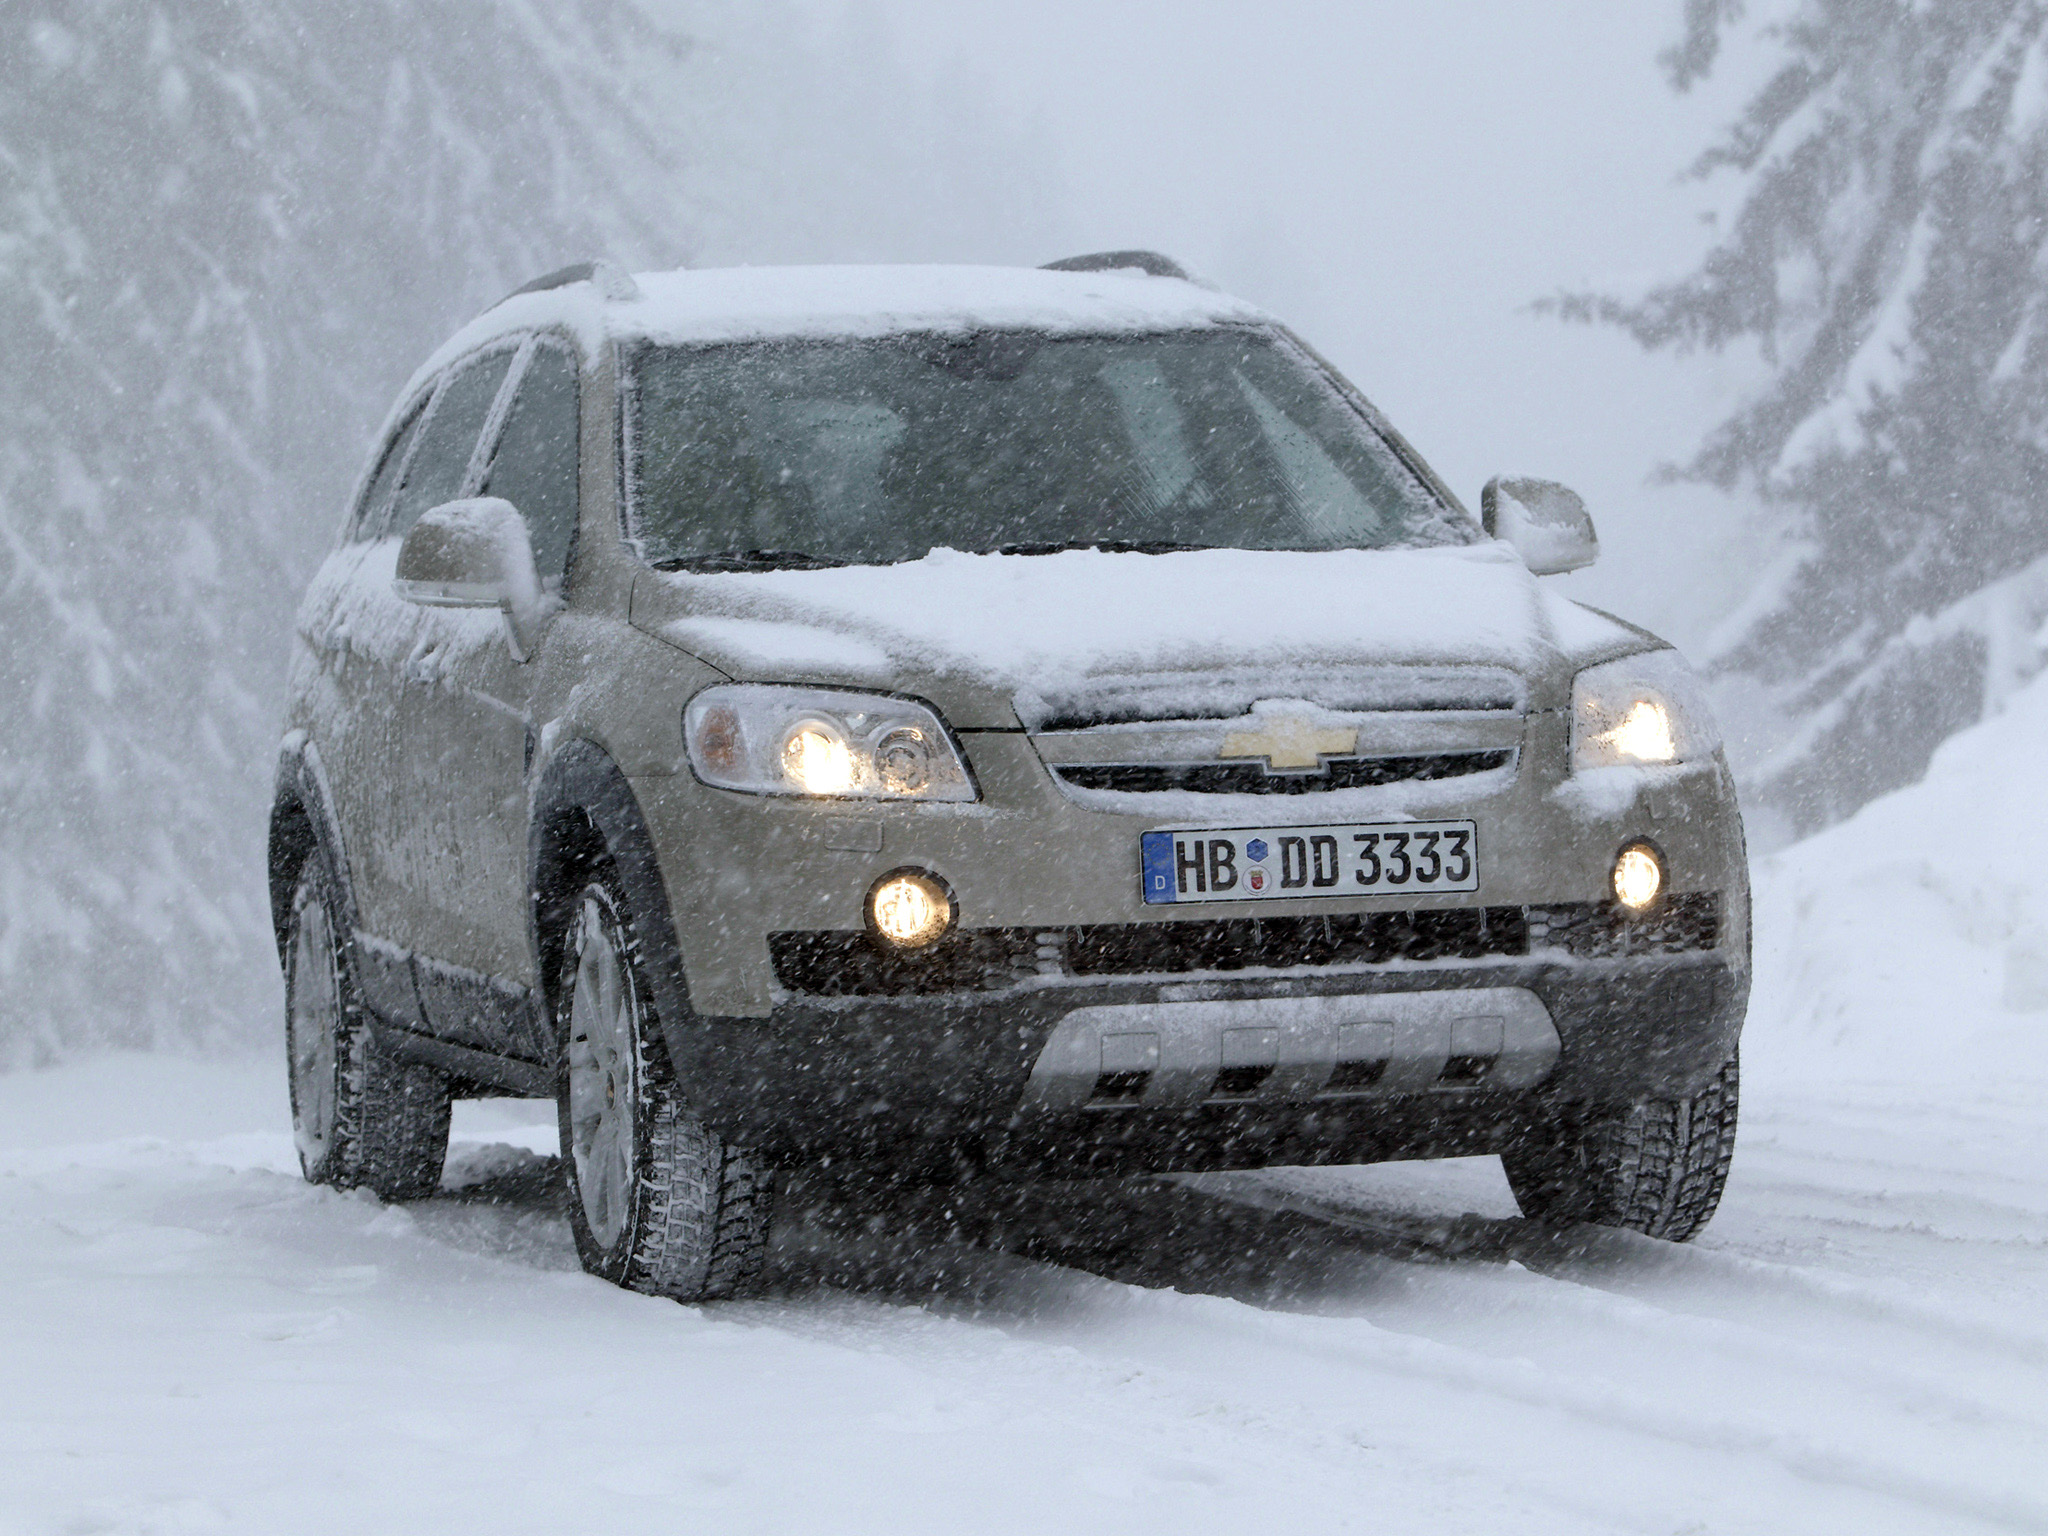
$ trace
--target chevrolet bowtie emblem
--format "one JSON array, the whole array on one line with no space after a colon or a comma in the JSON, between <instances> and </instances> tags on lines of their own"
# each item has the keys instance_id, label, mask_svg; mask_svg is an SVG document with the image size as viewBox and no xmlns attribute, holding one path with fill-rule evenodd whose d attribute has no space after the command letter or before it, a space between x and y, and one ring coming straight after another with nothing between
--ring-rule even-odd
<instances>
[{"instance_id":1,"label":"chevrolet bowtie emblem","mask_svg":"<svg viewBox=\"0 0 2048 1536\"><path fill-rule=\"evenodd\" d=\"M1263 758L1271 769L1314 769L1320 766L1324 757L1348 755L1356 750L1357 727L1321 727L1305 714L1262 713L1258 730L1234 732L1226 736L1218 756L1223 759Z\"/></svg>"}]
</instances>

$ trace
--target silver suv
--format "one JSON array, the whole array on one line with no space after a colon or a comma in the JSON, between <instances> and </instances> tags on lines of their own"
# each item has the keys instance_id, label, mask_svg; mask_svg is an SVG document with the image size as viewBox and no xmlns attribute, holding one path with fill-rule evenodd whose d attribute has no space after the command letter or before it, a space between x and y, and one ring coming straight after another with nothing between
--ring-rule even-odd
<instances>
[{"instance_id":1,"label":"silver suv","mask_svg":"<svg viewBox=\"0 0 2048 1536\"><path fill-rule=\"evenodd\" d=\"M1272 318L1131 251L1026 270L955 267L756 269L628 275L599 263L543 277L458 332L406 386L299 617L268 857L275 925L287 982L292 1108L306 1176L402 1199L437 1187L452 1095L556 1099L573 1227L586 1267L626 1287L688 1299L737 1293L759 1274L776 1168L878 1166L903 1179L1094 1175L1499 1153L1526 1214L1688 1238L1712 1215L1732 1151L1750 919L1741 823L1714 725L1689 668L1653 635L1557 596L1535 578L1591 561L1597 544L1579 499L1545 481L1494 481L1477 520L1350 384Z\"/></svg>"}]
</instances>

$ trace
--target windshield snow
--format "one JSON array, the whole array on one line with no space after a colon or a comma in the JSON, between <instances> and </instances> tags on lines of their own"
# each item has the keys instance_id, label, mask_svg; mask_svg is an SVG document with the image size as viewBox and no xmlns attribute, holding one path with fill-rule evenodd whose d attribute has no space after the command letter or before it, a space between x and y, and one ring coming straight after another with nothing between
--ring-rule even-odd
<instances>
[{"instance_id":1,"label":"windshield snow","mask_svg":"<svg viewBox=\"0 0 2048 1536\"><path fill-rule=\"evenodd\" d=\"M983 553L1098 545L1141 550L1212 547L1299 550L1462 544L1475 537L1468 520L1444 504L1318 369L1274 336L1221 327L1200 332L1058 339L1024 333L644 348L636 358L630 433L635 533L647 560L669 566L888 563L920 558L936 547Z\"/></svg>"}]
</instances>

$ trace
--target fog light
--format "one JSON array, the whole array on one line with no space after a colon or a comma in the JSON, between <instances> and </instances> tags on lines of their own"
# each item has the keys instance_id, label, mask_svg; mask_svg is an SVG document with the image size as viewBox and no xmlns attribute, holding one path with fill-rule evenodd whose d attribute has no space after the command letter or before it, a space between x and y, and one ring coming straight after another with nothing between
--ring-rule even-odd
<instances>
[{"instance_id":1,"label":"fog light","mask_svg":"<svg viewBox=\"0 0 2048 1536\"><path fill-rule=\"evenodd\" d=\"M1616 898L1631 912L1640 912L1651 906L1661 894L1665 876L1661 861L1655 850L1646 843L1634 843L1623 849L1616 861L1612 875L1612 885Z\"/></svg>"},{"instance_id":2,"label":"fog light","mask_svg":"<svg viewBox=\"0 0 2048 1536\"><path fill-rule=\"evenodd\" d=\"M901 949L921 949L939 940L953 925L955 914L952 892L937 877L921 870L901 869L884 876L871 890L867 902L867 920L872 930L887 943Z\"/></svg>"}]
</instances>

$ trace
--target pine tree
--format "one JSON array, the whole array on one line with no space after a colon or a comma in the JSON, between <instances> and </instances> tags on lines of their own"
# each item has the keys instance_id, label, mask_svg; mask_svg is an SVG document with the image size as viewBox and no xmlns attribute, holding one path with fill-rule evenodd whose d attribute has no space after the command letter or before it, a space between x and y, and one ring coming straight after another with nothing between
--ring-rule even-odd
<instances>
[{"instance_id":1,"label":"pine tree","mask_svg":"<svg viewBox=\"0 0 2048 1536\"><path fill-rule=\"evenodd\" d=\"M533 275L599 253L639 267L724 260L961 254L959 228L1013 250L1046 201L1038 181L989 174L1008 146L969 113L940 117L880 59L857 86L773 7L731 9L707 0L436 0L45 0L0 12L0 743L0 1067L93 1042L139 1045L269 1034L277 991L262 866L290 616L330 538L371 437L405 377L455 326ZM913 189L880 199L874 181Z\"/></svg>"},{"instance_id":2,"label":"pine tree","mask_svg":"<svg viewBox=\"0 0 2048 1536\"><path fill-rule=\"evenodd\" d=\"M1754 345L1771 366L1771 383L1708 436L1684 473L1755 495L1781 519L1786 549L1743 612L1716 664L1762 681L1800 728L1752 777L1752 788L1802 832L1836 819L1873 795L1918 778L1939 740L1975 720L2040 659L2033 638L2048 604L2048 405L2048 4L2029 0L1782 0L1770 17L1745 17L1743 0L1687 0L1685 35L1662 61L1680 90L1710 71L1728 28L1760 20L1780 60L1734 124L1691 168L1699 179L1732 181L1734 214L1696 271L1635 301L1571 296L1556 305L1568 317L1616 322L1653 349Z\"/></svg>"}]
</instances>

